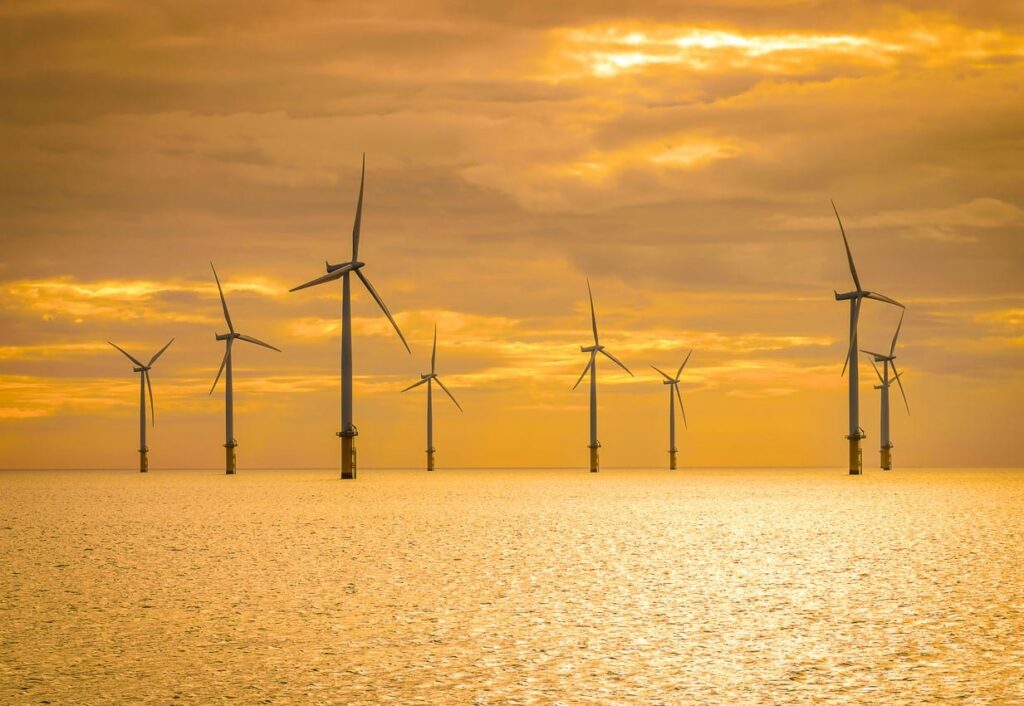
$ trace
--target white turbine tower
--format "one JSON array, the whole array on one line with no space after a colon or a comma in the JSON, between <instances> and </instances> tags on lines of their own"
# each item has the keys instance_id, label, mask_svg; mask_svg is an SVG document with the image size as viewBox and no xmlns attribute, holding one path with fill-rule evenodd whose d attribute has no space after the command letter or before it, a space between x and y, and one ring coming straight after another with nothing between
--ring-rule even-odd
<instances>
[{"instance_id":1,"label":"white turbine tower","mask_svg":"<svg viewBox=\"0 0 1024 706\"><path fill-rule=\"evenodd\" d=\"M358 254L365 175L365 153L363 157L360 185L352 238L352 261L332 265L325 261L326 274L318 278L288 290L294 291L342 279L341 344L341 431L336 434L342 439L341 462L341 479L356 479L357 469L355 443L354 439L358 432L353 420L352 378L353 374L351 318L351 274L355 273L391 323L406 349L411 353L408 345L392 315L362 270L366 264L358 260Z\"/></svg>"},{"instance_id":2,"label":"white turbine tower","mask_svg":"<svg viewBox=\"0 0 1024 706\"><path fill-rule=\"evenodd\" d=\"M592 346L581 346L581 352L590 352L590 360L572 389L576 389L589 370L590 374L590 435L589 439L590 459L590 471L594 473L599 472L599 455L598 450L601 445L597 438L597 399L596 376L596 356L599 352L607 357L632 376L632 372L620 361L611 354L599 342L597 323L591 287L588 278L587 282L591 313L594 342Z\"/></svg>"},{"instance_id":3,"label":"white turbine tower","mask_svg":"<svg viewBox=\"0 0 1024 706\"><path fill-rule=\"evenodd\" d=\"M155 427L155 411L153 403L152 388L149 375L150 370L157 360L175 339L173 338L153 356L145 365L132 356L123 349L109 341L107 342L127 357L135 366L132 371L140 374L140 444L139 448L140 458L140 472L144 473L148 472L148 448L146 444L146 392L148 387L149 393L150 409L152 418L151 422Z\"/></svg>"},{"instance_id":4,"label":"white turbine tower","mask_svg":"<svg viewBox=\"0 0 1024 706\"><path fill-rule=\"evenodd\" d=\"M421 374L419 381L405 388L402 392L408 391L426 383L427 389L426 435L427 441L427 471L434 471L434 465L433 427L432 412L432 384L436 382L461 412L461 406L441 381L436 372L437 331L435 324L430 374Z\"/></svg>"},{"instance_id":5,"label":"white turbine tower","mask_svg":"<svg viewBox=\"0 0 1024 706\"><path fill-rule=\"evenodd\" d=\"M677 450L675 440L675 404L677 400L682 414L685 429L687 425L685 411L679 389L680 376L692 353L692 348L676 372L675 377L670 376L655 366L650 366L664 377L663 384L669 385L669 438L670 470L675 470L677 466Z\"/></svg>"},{"instance_id":6,"label":"white turbine tower","mask_svg":"<svg viewBox=\"0 0 1024 706\"><path fill-rule=\"evenodd\" d=\"M900 319L893 337L888 355L873 352L862 349L862 352L872 356L872 365L880 381L880 385L876 385L874 389L880 390L881 402L880 422L881 458L881 470L888 470L892 468L891 450L893 446L890 439L889 388L894 379L897 383L909 416L909 406L895 362L895 348L900 331L904 312L901 312ZM878 370L876 363L883 363L882 371ZM890 376L890 366L894 375Z\"/></svg>"},{"instance_id":7,"label":"white turbine tower","mask_svg":"<svg viewBox=\"0 0 1024 706\"><path fill-rule=\"evenodd\" d=\"M846 235L834 202L831 202L841 231L855 290L844 293L833 292L837 301L850 300L850 317L849 346L843 369L843 373L850 367L849 386L849 423L847 439L849 440L849 474L859 476L862 472L860 441L865 435L859 424L859 384L857 346L858 321L862 300L866 298L880 301L904 308L902 304L884 295L863 289L860 282Z\"/></svg>"},{"instance_id":8,"label":"white turbine tower","mask_svg":"<svg viewBox=\"0 0 1024 706\"><path fill-rule=\"evenodd\" d=\"M225 379L225 395L226 433L224 446L226 450L226 474L236 474L236 458L235 451L237 444L233 432L233 386L232 363L232 345L235 339L255 344L281 353L280 349L262 341L235 331L228 309L219 278L211 261L211 268L215 277L226 323L229 329L228 333L215 335L216 340L225 341L226 349L221 365L210 391L211 396L223 372Z\"/></svg>"}]
</instances>

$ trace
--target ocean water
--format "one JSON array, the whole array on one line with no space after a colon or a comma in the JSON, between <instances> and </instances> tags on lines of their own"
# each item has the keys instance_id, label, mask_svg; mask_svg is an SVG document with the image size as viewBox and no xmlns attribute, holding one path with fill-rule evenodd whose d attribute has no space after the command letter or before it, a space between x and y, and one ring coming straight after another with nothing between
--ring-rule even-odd
<instances>
[{"instance_id":1,"label":"ocean water","mask_svg":"<svg viewBox=\"0 0 1024 706\"><path fill-rule=\"evenodd\" d=\"M898 470L852 478L837 470L658 470L384 471L362 470L356 482L341 482L332 471L242 471L235 477L199 471L0 472L0 704L238 703L431 704L1024 703L1024 472L1017 470Z\"/></svg>"}]
</instances>

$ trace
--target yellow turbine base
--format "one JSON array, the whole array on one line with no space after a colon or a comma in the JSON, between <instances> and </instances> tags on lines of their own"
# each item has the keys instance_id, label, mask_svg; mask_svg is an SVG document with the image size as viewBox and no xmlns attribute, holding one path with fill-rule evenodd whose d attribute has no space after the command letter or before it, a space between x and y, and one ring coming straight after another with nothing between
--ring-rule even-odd
<instances>
[{"instance_id":1,"label":"yellow turbine base","mask_svg":"<svg viewBox=\"0 0 1024 706\"><path fill-rule=\"evenodd\" d=\"M357 476L357 470L355 440L354 436L342 436L342 464L341 479L355 479Z\"/></svg>"},{"instance_id":2,"label":"yellow turbine base","mask_svg":"<svg viewBox=\"0 0 1024 706\"><path fill-rule=\"evenodd\" d=\"M849 438L849 475L862 475L860 441L860 437Z\"/></svg>"},{"instance_id":3,"label":"yellow turbine base","mask_svg":"<svg viewBox=\"0 0 1024 706\"><path fill-rule=\"evenodd\" d=\"M226 475L232 475L236 473L236 460L235 445L225 445L226 453Z\"/></svg>"},{"instance_id":4,"label":"yellow turbine base","mask_svg":"<svg viewBox=\"0 0 1024 706\"><path fill-rule=\"evenodd\" d=\"M434 471L435 469L434 450L426 451L427 455L427 464L426 471Z\"/></svg>"},{"instance_id":5,"label":"yellow turbine base","mask_svg":"<svg viewBox=\"0 0 1024 706\"><path fill-rule=\"evenodd\" d=\"M148 456L148 449L141 449L140 452L140 473L147 473L149 469Z\"/></svg>"},{"instance_id":6,"label":"yellow turbine base","mask_svg":"<svg viewBox=\"0 0 1024 706\"><path fill-rule=\"evenodd\" d=\"M677 451L673 449L670 453L670 470L677 470Z\"/></svg>"},{"instance_id":7,"label":"yellow turbine base","mask_svg":"<svg viewBox=\"0 0 1024 706\"><path fill-rule=\"evenodd\" d=\"M595 473L599 472L599 455L598 448L594 447L590 447L590 472Z\"/></svg>"},{"instance_id":8,"label":"yellow turbine base","mask_svg":"<svg viewBox=\"0 0 1024 706\"><path fill-rule=\"evenodd\" d=\"M881 470L892 470L892 465L891 446L881 448Z\"/></svg>"}]
</instances>

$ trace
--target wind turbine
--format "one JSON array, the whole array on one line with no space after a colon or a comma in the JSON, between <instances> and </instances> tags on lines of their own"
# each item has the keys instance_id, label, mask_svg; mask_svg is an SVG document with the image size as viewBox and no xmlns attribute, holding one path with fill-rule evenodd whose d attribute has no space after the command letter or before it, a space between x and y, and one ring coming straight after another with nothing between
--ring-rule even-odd
<instances>
[{"instance_id":1,"label":"wind turbine","mask_svg":"<svg viewBox=\"0 0 1024 706\"><path fill-rule=\"evenodd\" d=\"M664 377L663 384L669 385L669 436L670 470L675 470L677 466L677 450L675 442L675 403L677 399L682 414L685 428L687 425L685 411L679 390L680 375L692 353L692 348L676 372L675 377L670 376L655 366L650 366Z\"/></svg>"},{"instance_id":2,"label":"wind turbine","mask_svg":"<svg viewBox=\"0 0 1024 706\"><path fill-rule=\"evenodd\" d=\"M212 262L211 267L216 281L225 319L229 330L227 334L215 334L216 341L225 340L226 350L222 362L209 394L212 394L223 372L225 377L226 440L224 446L226 450L226 474L236 474L236 459L235 450L237 443L233 434L233 387L232 364L232 345L235 339L255 344L280 352L280 349L262 341L235 331L218 276Z\"/></svg>"},{"instance_id":3,"label":"wind turbine","mask_svg":"<svg viewBox=\"0 0 1024 706\"><path fill-rule=\"evenodd\" d=\"M437 329L435 323L432 354L431 359L431 370L429 374L421 374L419 381L401 390L404 392L424 384L427 384L427 411L426 416L427 452L427 471L434 471L433 425L432 416L432 383L436 382L461 412L462 408L454 397L441 381L436 372Z\"/></svg>"},{"instance_id":4,"label":"wind turbine","mask_svg":"<svg viewBox=\"0 0 1024 706\"><path fill-rule=\"evenodd\" d=\"M572 389L576 389L589 370L590 374L590 470L593 474L599 471L599 457L598 450L601 445L597 438L597 399L596 376L596 356L599 352L607 357L632 376L632 372L620 361L611 354L599 342L597 323L591 287L588 278L587 282L591 313L594 345L585 347L581 345L581 352L590 352L590 360Z\"/></svg>"},{"instance_id":5,"label":"wind turbine","mask_svg":"<svg viewBox=\"0 0 1024 706\"><path fill-rule=\"evenodd\" d=\"M881 450L881 470L891 470L892 466L891 455L892 444L890 439L889 394L889 388L893 379L897 382L909 416L909 405L900 379L901 375L895 365L895 349L905 311L901 315L891 343L889 354L886 355L865 350L860 351L873 357L872 365L881 383L873 388L880 390L881 402L880 424ZM876 364L880 362L884 365L880 373ZM890 377L890 365L894 375Z\"/></svg>"},{"instance_id":6,"label":"wind turbine","mask_svg":"<svg viewBox=\"0 0 1024 706\"><path fill-rule=\"evenodd\" d=\"M359 194L353 228L351 261L332 265L325 260L326 274L289 290L291 292L337 280L342 278L341 345L341 431L336 433L342 440L341 463L341 479L356 479L357 467L354 437L359 433L353 422L352 376L351 287L351 274L355 273L386 316L410 354L411 350L390 312L362 270L366 264L358 260L358 254L365 175L365 153L363 157Z\"/></svg>"},{"instance_id":7,"label":"wind turbine","mask_svg":"<svg viewBox=\"0 0 1024 706\"><path fill-rule=\"evenodd\" d=\"M135 366L132 371L140 374L140 472L144 473L148 472L148 448L146 444L146 391L148 386L151 415L151 422L155 427L155 411L153 403L152 389L149 374L151 368L157 360L173 342L173 338L151 358L147 364L142 363L117 345L109 341L107 342L127 357Z\"/></svg>"},{"instance_id":8,"label":"wind turbine","mask_svg":"<svg viewBox=\"0 0 1024 706\"><path fill-rule=\"evenodd\" d=\"M847 437L849 441L849 475L860 475L862 471L860 441L865 435L859 424L859 386L857 347L858 320L862 300L868 298L905 308L902 304L886 296L862 288L843 226L834 202L831 203L839 224L855 289L845 293L834 292L837 301L850 300L850 340L847 354L843 368L843 373L850 367L849 384L849 429Z\"/></svg>"}]
</instances>

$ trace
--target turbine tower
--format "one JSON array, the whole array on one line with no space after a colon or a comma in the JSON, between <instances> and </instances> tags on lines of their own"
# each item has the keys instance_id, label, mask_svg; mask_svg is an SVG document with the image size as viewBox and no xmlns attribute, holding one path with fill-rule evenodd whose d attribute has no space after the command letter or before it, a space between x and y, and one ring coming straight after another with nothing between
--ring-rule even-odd
<instances>
[{"instance_id":1,"label":"turbine tower","mask_svg":"<svg viewBox=\"0 0 1024 706\"><path fill-rule=\"evenodd\" d=\"M675 404L677 399L681 411L685 429L687 425L685 411L679 389L680 376L692 353L692 348L676 372L675 377L670 376L655 366L650 366L664 377L663 384L669 385L669 436L670 470L675 470L677 466L677 450L675 442Z\"/></svg>"},{"instance_id":2,"label":"turbine tower","mask_svg":"<svg viewBox=\"0 0 1024 706\"><path fill-rule=\"evenodd\" d=\"M862 299L872 299L904 308L902 304L884 295L863 289L856 270L846 234L834 202L831 203L840 228L855 289L845 293L834 292L837 301L850 300L850 317L849 346L843 369L843 373L850 367L849 384L849 425L847 438L849 442L849 475L860 475L862 471L860 441L865 435L859 424L859 385L857 347L858 320Z\"/></svg>"},{"instance_id":3,"label":"turbine tower","mask_svg":"<svg viewBox=\"0 0 1024 706\"><path fill-rule=\"evenodd\" d=\"M590 459L590 470L593 474L599 471L599 455L598 450L601 445L597 438L597 399L596 376L596 354L600 353L606 356L632 376L632 372L620 361L611 354L599 342L597 323L591 287L588 278L587 282L591 313L594 342L592 346L581 346L581 352L590 353L590 359L573 388L575 390L586 374L590 371L590 435L589 439Z\"/></svg>"},{"instance_id":4,"label":"turbine tower","mask_svg":"<svg viewBox=\"0 0 1024 706\"><path fill-rule=\"evenodd\" d=\"M897 383L909 416L909 405L900 379L901 375L898 371L895 364L895 348L905 312L901 312L900 319L893 337L888 355L873 352L865 350L860 351L873 357L872 365L881 383L873 388L880 390L881 402L880 422L881 456L881 470L892 470L891 450L893 446L890 439L889 388L894 379ZM878 370L876 363L883 363L882 371ZM890 378L890 365L894 374Z\"/></svg>"},{"instance_id":5,"label":"turbine tower","mask_svg":"<svg viewBox=\"0 0 1024 706\"><path fill-rule=\"evenodd\" d=\"M427 385L426 435L427 441L427 471L434 471L434 465L433 427L432 414L432 383L436 382L461 412L461 406L441 381L436 372L437 329L435 323L431 364L430 374L421 374L419 381L402 390L404 392L424 384Z\"/></svg>"},{"instance_id":6,"label":"turbine tower","mask_svg":"<svg viewBox=\"0 0 1024 706\"><path fill-rule=\"evenodd\" d=\"M233 400L232 345L235 339L251 343L280 352L280 349L262 341L235 331L228 309L219 278L211 261L211 268L215 277L226 323L229 329L228 333L215 335L216 340L225 342L226 350L219 370L210 391L211 396L223 372L225 379L225 415L226 433L224 446L226 450L226 474L231 475L236 473L236 459L235 450L238 442L234 439Z\"/></svg>"},{"instance_id":7,"label":"turbine tower","mask_svg":"<svg viewBox=\"0 0 1024 706\"><path fill-rule=\"evenodd\" d=\"M140 458L140 472L144 473L148 472L148 448L146 444L146 391L148 387L151 415L151 424L155 425L155 413L149 371L158 359L173 342L173 337L164 347L154 354L147 364L142 363L117 345L109 341L107 342L127 357L135 366L132 371L140 374L140 444L139 448Z\"/></svg>"},{"instance_id":8,"label":"turbine tower","mask_svg":"<svg viewBox=\"0 0 1024 706\"><path fill-rule=\"evenodd\" d=\"M289 290L291 292L337 280L342 278L341 341L341 431L336 433L342 439L341 462L341 479L355 479L357 472L355 441L358 432L353 420L352 378L353 374L351 316L351 274L355 273L386 316L410 354L411 350L390 312L362 270L366 264L358 260L358 254L365 175L365 153L362 162L360 186L353 228L351 261L332 265L325 261L326 274Z\"/></svg>"}]
</instances>

